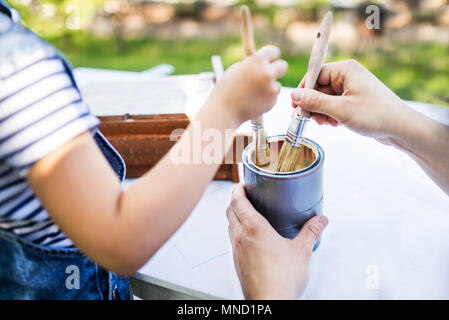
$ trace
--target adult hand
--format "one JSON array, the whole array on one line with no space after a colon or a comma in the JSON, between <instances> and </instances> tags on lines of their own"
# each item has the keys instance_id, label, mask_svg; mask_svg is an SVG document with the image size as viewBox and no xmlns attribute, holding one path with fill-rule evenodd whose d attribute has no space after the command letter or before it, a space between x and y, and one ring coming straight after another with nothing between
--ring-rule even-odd
<instances>
[{"instance_id":1,"label":"adult hand","mask_svg":"<svg viewBox=\"0 0 449 320\"><path fill-rule=\"evenodd\" d=\"M328 123L334 126L341 124L363 135L373 137L380 142L397 147L410 155L445 192L449 195L449 126L437 122L410 108L396 95L371 73L357 62L353 60L325 64L321 70L315 89L304 89L305 79L300 83L299 88L292 92L292 107L298 106L311 112L316 121L320 124Z\"/></svg>"},{"instance_id":2,"label":"adult hand","mask_svg":"<svg viewBox=\"0 0 449 320\"><path fill-rule=\"evenodd\" d=\"M305 79L301 81L299 88L292 92L292 105L300 107L311 112L315 120L320 124L327 123L334 126L341 124L363 135L373 137L383 142L390 144L390 140L400 133L405 117L410 114L410 110L403 101L369 71L353 59L344 61L326 64L322 68L315 89L304 89Z\"/></svg>"},{"instance_id":3,"label":"adult hand","mask_svg":"<svg viewBox=\"0 0 449 320\"><path fill-rule=\"evenodd\" d=\"M241 183L234 189L231 202L226 212L229 222L229 233L233 249L235 267L243 289L244 294L247 299L296 299L300 297L307 284L309 276L309 264L314 245L321 235L329 220L324 216L318 216L311 219L304 225L297 237L291 240L281 237L261 214L257 212L246 197L244 188Z\"/></svg>"}]
</instances>

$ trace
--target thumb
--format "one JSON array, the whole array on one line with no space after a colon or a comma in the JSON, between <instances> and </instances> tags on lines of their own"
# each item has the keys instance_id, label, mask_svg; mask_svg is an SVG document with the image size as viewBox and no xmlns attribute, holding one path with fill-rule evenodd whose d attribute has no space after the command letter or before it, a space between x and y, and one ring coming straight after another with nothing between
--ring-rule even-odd
<instances>
[{"instance_id":1,"label":"thumb","mask_svg":"<svg viewBox=\"0 0 449 320\"><path fill-rule=\"evenodd\" d=\"M298 106L305 110L312 112L324 114L333 118L337 120L341 120L343 115L342 114L343 97L339 96L329 95L313 89L298 88L293 90L291 96L293 104Z\"/></svg>"},{"instance_id":2,"label":"thumb","mask_svg":"<svg viewBox=\"0 0 449 320\"><path fill-rule=\"evenodd\" d=\"M307 221L303 226L297 236L292 240L299 244L304 245L312 251L313 247L320 237L328 224L329 221L327 217L323 216L315 216Z\"/></svg>"}]
</instances>

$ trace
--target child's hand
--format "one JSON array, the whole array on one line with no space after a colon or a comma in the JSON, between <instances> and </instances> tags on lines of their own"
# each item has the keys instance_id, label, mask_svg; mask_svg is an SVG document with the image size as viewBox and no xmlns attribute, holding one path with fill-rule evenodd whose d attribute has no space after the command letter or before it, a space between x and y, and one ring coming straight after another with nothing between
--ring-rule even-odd
<instances>
[{"instance_id":1,"label":"child's hand","mask_svg":"<svg viewBox=\"0 0 449 320\"><path fill-rule=\"evenodd\" d=\"M371 73L356 61L348 60L324 65L317 81L316 90L304 89L304 79L298 88L291 93L293 107L299 106L304 109L312 112L314 119L320 124L327 123L334 126L341 124L361 134L389 143L400 128L404 118L410 111L404 102Z\"/></svg>"},{"instance_id":2,"label":"child's hand","mask_svg":"<svg viewBox=\"0 0 449 320\"><path fill-rule=\"evenodd\" d=\"M209 101L213 101L213 104L220 105L228 111L231 117L239 124L247 120L258 116L272 108L280 91L281 84L276 80L284 75L287 70L287 63L283 60L279 60L280 55L280 51L277 47L271 46L265 46L258 51L252 56L245 59L233 65L224 73L223 77L218 83L216 88L212 94Z\"/></svg>"}]
</instances>

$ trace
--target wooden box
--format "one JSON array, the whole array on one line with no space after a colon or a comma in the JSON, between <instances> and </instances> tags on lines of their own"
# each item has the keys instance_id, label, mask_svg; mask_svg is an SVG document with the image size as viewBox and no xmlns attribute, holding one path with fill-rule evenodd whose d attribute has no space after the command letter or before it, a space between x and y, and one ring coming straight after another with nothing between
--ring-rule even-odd
<instances>
[{"instance_id":1,"label":"wooden box","mask_svg":"<svg viewBox=\"0 0 449 320\"><path fill-rule=\"evenodd\" d=\"M189 125L190 121L188 117L184 114L157 114L151 115L100 116L101 124L99 129L122 156L127 166L127 177L132 178L139 177L154 166L170 149L177 142L169 140L174 129L184 129ZM215 179L224 180L231 180L235 182L239 182L237 163L241 161L241 157L244 147L247 146L251 139L250 135L240 135L244 143L237 144L235 138L233 148L233 163L221 165L215 176Z\"/></svg>"},{"instance_id":2,"label":"wooden box","mask_svg":"<svg viewBox=\"0 0 449 320\"><path fill-rule=\"evenodd\" d=\"M90 106L91 110L101 121L100 130L123 157L127 166L127 178L139 177L153 167L170 149L177 141L170 141L171 133L176 129L186 129L190 122L188 114L192 117L197 113L214 87L215 74L210 72L191 75L182 75L158 77L148 77L143 73L135 73L105 70L76 69L78 80L83 77L84 81L81 90L84 101ZM223 164L216 173L215 179L238 181L238 175L237 162L240 162L243 150L250 141L250 135L244 135L238 144L235 139L231 164Z\"/></svg>"}]
</instances>

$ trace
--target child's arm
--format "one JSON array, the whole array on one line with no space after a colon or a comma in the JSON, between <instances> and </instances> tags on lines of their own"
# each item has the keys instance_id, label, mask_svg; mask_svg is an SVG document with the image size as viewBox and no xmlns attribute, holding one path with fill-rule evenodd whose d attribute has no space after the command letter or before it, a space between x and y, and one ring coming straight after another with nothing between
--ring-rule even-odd
<instances>
[{"instance_id":1,"label":"child's arm","mask_svg":"<svg viewBox=\"0 0 449 320\"><path fill-rule=\"evenodd\" d=\"M122 191L119 181L96 145L90 134L86 132L39 161L31 169L27 178L35 193L54 220L83 252L106 268L123 275L132 274L148 260L176 230L185 220L196 204L218 168L219 164L176 164L172 162L171 155L176 147L151 170L138 180L127 191ZM208 129L218 130L224 139L226 128L234 131L244 121L269 110L274 105L281 86L276 80L284 74L287 68L286 62L279 60L280 53L277 48L270 46L263 48L255 55L231 67L225 74L195 120L201 122L201 133ZM190 125L176 145L181 149L188 148L192 154L192 137L195 133L194 125ZM227 144L223 146L223 154L229 149L232 139L227 139ZM202 148L208 143L202 143Z\"/></svg>"}]
</instances>

